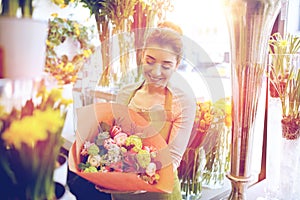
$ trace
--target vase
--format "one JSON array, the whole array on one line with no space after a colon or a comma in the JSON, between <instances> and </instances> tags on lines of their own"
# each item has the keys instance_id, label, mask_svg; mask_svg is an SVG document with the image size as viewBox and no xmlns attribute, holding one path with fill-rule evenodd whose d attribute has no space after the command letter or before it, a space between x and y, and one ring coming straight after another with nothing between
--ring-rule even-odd
<instances>
[{"instance_id":1,"label":"vase","mask_svg":"<svg viewBox=\"0 0 300 200\"><path fill-rule=\"evenodd\" d=\"M206 161L205 166L203 170L202 177L202 187L212 189L217 189L223 187L225 181L226 175L228 172L230 164L230 141L231 131L230 127L225 126L225 122L220 122L210 126L214 126L208 130L205 141L203 145L206 152ZM209 142L209 144L206 143Z\"/></svg>"},{"instance_id":2,"label":"vase","mask_svg":"<svg viewBox=\"0 0 300 200\"><path fill-rule=\"evenodd\" d=\"M228 199L247 199L247 189L252 178L251 165L253 138L258 104L265 72L267 58L268 42L272 28L280 10L281 4L280 0L269 1L267 0L224 0L224 5L227 23L230 39L231 61L231 75L232 97L232 130L231 153L231 162L230 171L227 177L231 181L232 187L231 192Z\"/></svg>"},{"instance_id":3,"label":"vase","mask_svg":"<svg viewBox=\"0 0 300 200\"><path fill-rule=\"evenodd\" d=\"M38 77L42 75L44 71L45 62L46 42L48 31L48 25L47 21L40 21L29 18L24 18L2 17L1 15L0 20L0 78L21 79L27 78L29 79Z\"/></svg>"},{"instance_id":4,"label":"vase","mask_svg":"<svg viewBox=\"0 0 300 200\"><path fill-rule=\"evenodd\" d=\"M268 111L270 114L270 119L268 119L268 137L273 139L268 141L267 158L267 172L265 194L265 199L275 199L282 200L286 199L293 200L299 199L300 193L299 189L300 187L300 175L299 170L300 166L299 161L300 157L298 152L300 151L300 128L299 107L292 105L297 105L298 97L294 97L295 93L294 91L300 91L298 89L292 80L294 74L295 77L299 76L300 64L300 55L294 54L271 54L269 58L270 76L269 82L270 90L269 106Z\"/></svg>"},{"instance_id":5,"label":"vase","mask_svg":"<svg viewBox=\"0 0 300 200\"><path fill-rule=\"evenodd\" d=\"M299 167L300 169L299 161L300 157L298 153L295 153L300 151L300 138L289 139L283 136L283 130L281 122L282 119L281 114L282 113L281 106L281 102L279 98L270 98L269 103L268 112L273 114L269 116L268 122L269 126L268 131L268 138L273 138L268 141L267 150L266 182L264 198L265 199L283 200L287 199L291 200L295 200L299 199L300 193L299 189L300 185L299 177L300 179Z\"/></svg>"},{"instance_id":6,"label":"vase","mask_svg":"<svg viewBox=\"0 0 300 200\"><path fill-rule=\"evenodd\" d=\"M196 200L200 198L202 194L202 183L201 181L202 177L202 173L205 163L205 153L203 148L201 147L197 147L199 148L187 148L184 154L179 168L178 169L178 175L180 183L180 187L183 200Z\"/></svg>"}]
</instances>

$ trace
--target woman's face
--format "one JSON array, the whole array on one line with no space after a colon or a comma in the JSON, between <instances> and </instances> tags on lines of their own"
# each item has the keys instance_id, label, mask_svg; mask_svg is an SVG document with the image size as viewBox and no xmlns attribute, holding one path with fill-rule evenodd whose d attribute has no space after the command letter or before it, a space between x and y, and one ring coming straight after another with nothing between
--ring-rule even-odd
<instances>
[{"instance_id":1,"label":"woman's face","mask_svg":"<svg viewBox=\"0 0 300 200\"><path fill-rule=\"evenodd\" d=\"M146 83L154 86L165 87L167 84L173 73L176 69L178 65L177 62L177 57L173 52L172 54L172 49L167 47L162 47L158 45L152 45L147 47L144 51L143 56L143 74L145 78Z\"/></svg>"}]
</instances>

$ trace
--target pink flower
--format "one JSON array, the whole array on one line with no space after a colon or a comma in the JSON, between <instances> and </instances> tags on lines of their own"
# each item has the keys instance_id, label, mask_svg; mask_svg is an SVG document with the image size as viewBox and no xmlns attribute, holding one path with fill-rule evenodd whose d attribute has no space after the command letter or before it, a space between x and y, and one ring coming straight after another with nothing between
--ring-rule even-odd
<instances>
[{"instance_id":1,"label":"pink flower","mask_svg":"<svg viewBox=\"0 0 300 200\"><path fill-rule=\"evenodd\" d=\"M88 148L93 144L91 142L87 141L85 141L85 142L82 149L80 154L84 156L87 156L88 154Z\"/></svg>"},{"instance_id":2,"label":"pink flower","mask_svg":"<svg viewBox=\"0 0 300 200\"><path fill-rule=\"evenodd\" d=\"M115 142L118 146L122 146L125 145L126 139L128 137L126 133L121 132L119 133L118 134L114 136L114 140Z\"/></svg>"},{"instance_id":3,"label":"pink flower","mask_svg":"<svg viewBox=\"0 0 300 200\"><path fill-rule=\"evenodd\" d=\"M121 127L117 126L113 126L110 130L110 134L113 139L118 133L120 133L122 131Z\"/></svg>"}]
</instances>

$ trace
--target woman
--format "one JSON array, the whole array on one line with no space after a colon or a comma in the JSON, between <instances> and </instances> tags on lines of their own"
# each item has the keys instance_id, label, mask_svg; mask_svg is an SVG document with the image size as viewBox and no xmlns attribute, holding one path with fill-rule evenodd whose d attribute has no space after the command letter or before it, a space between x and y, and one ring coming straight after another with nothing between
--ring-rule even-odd
<instances>
[{"instance_id":1,"label":"woman","mask_svg":"<svg viewBox=\"0 0 300 200\"><path fill-rule=\"evenodd\" d=\"M162 193L143 192L112 194L112 199L116 200L127 199L133 200L136 199L140 200L142 199L163 200L168 199L177 200L181 199L181 195L179 182L177 174L177 170L189 140L195 116L196 108L196 101L194 95L185 88L181 88L178 83L176 78L171 78L178 67L182 57L183 43L182 45L181 35L172 28L155 28L148 36L145 42L142 57L142 64L144 80L140 83L130 85L122 88L117 96L117 102L125 105L139 113L152 123L150 124L155 126L166 141L170 149L175 177L175 182L172 194Z\"/></svg>"}]
</instances>

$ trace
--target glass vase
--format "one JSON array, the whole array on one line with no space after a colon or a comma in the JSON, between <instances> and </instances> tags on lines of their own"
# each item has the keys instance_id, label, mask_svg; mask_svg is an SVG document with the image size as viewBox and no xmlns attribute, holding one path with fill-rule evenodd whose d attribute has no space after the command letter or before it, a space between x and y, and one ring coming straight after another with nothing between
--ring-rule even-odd
<instances>
[{"instance_id":1,"label":"glass vase","mask_svg":"<svg viewBox=\"0 0 300 200\"><path fill-rule=\"evenodd\" d=\"M299 199L300 192L299 190L300 184L299 177L300 179L299 167L300 169L299 161L300 157L298 153L294 153L300 151L300 138L290 139L285 138L282 133L281 116L281 103L279 98L270 98L268 112L273 114L269 116L268 123L270 128L268 128L268 137L273 139L268 141L267 150L266 183L265 190L264 199L279 200L283 200L287 199L291 200L295 200Z\"/></svg>"},{"instance_id":2,"label":"glass vase","mask_svg":"<svg viewBox=\"0 0 300 200\"><path fill-rule=\"evenodd\" d=\"M232 184L232 189L228 199L246 199L247 187L252 179L251 164L252 151L254 130L257 113L257 108L262 86L266 66L268 46L268 42L272 28L280 10L281 4L281 0L268 1L270 0L224 0L224 5L230 39L231 57L232 105L232 121L231 164L230 172L227 177L229 178Z\"/></svg>"},{"instance_id":3,"label":"glass vase","mask_svg":"<svg viewBox=\"0 0 300 200\"><path fill-rule=\"evenodd\" d=\"M201 147L197 147L199 148L187 148L187 149L184 154L179 168L178 169L178 174L182 196L183 200L196 200L200 198L202 194L202 173L205 163L205 153L203 148Z\"/></svg>"},{"instance_id":4,"label":"glass vase","mask_svg":"<svg viewBox=\"0 0 300 200\"><path fill-rule=\"evenodd\" d=\"M231 131L230 127L225 126L225 122L218 122L220 123L212 124L207 133L206 140L212 144L203 144L206 152L206 161L204 169L202 175L202 186L211 189L217 189L223 187L225 179L229 169L230 163L230 141Z\"/></svg>"},{"instance_id":5,"label":"glass vase","mask_svg":"<svg viewBox=\"0 0 300 200\"><path fill-rule=\"evenodd\" d=\"M270 88L269 108L268 109L270 116L268 120L268 136L273 139L268 142L268 153L266 191L265 195L266 199L276 199L280 200L287 199L294 200L299 199L300 191L299 192L300 184L299 161L300 157L298 152L300 151L300 134L299 101L299 97L295 96L299 88L297 85L300 69L300 55L296 54L271 54L269 58L270 76L269 82Z\"/></svg>"}]
</instances>

